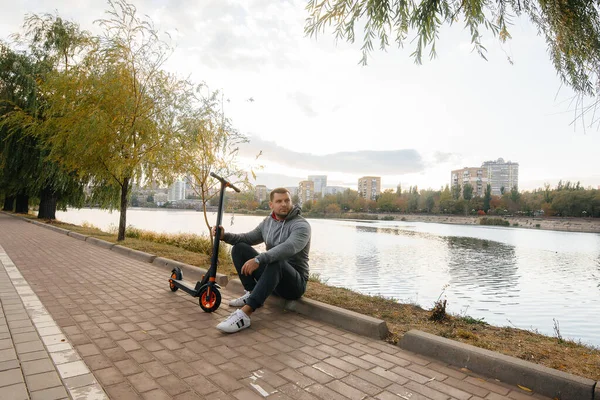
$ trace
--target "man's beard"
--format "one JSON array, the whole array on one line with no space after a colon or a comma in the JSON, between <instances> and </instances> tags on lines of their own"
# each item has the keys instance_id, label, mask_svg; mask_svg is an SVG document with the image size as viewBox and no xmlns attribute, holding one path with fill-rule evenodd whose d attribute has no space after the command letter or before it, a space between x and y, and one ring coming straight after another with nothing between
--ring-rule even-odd
<instances>
[{"instance_id":1,"label":"man's beard","mask_svg":"<svg viewBox=\"0 0 600 400\"><path fill-rule=\"evenodd\" d=\"M280 219L284 219L288 216L289 212L289 211L284 214L277 213L275 212L276 217Z\"/></svg>"}]
</instances>

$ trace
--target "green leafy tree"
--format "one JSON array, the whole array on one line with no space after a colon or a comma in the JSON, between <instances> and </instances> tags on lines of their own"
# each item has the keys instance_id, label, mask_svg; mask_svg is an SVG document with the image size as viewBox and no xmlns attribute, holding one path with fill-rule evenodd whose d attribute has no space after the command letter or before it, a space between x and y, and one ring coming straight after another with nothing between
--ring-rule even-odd
<instances>
[{"instance_id":1,"label":"green leafy tree","mask_svg":"<svg viewBox=\"0 0 600 400\"><path fill-rule=\"evenodd\" d=\"M491 204L492 195L491 192L491 185L488 183L484 194L483 209L486 213L490 210Z\"/></svg>"},{"instance_id":2,"label":"green leafy tree","mask_svg":"<svg viewBox=\"0 0 600 400\"><path fill-rule=\"evenodd\" d=\"M476 0L469 2L450 0L410 2L386 0L372 1L322 0L309 0L307 6L308 16L305 27L305 34L315 36L331 25L336 38L354 42L356 25L364 26L361 63L366 65L369 53L373 50L375 40L381 49L387 49L391 40L401 47L407 42L416 43L412 56L420 65L424 52L428 50L431 58L436 57L436 44L441 28L461 21L469 31L474 50L484 58L486 50L482 44L482 28L489 31L503 42L511 38L509 31L511 16L526 16L546 41L550 58L562 81L578 93L588 95L596 95L598 91L596 83L599 79L600 41L599 3L580 0L550 2L539 0L525 1L499 0L495 2ZM415 32L415 37L410 36L408 32Z\"/></svg>"},{"instance_id":3,"label":"green leafy tree","mask_svg":"<svg viewBox=\"0 0 600 400\"><path fill-rule=\"evenodd\" d=\"M467 183L463 186L462 195L463 199L467 201L467 202L471 200L473 197L473 187L471 184Z\"/></svg>"},{"instance_id":4,"label":"green leafy tree","mask_svg":"<svg viewBox=\"0 0 600 400\"><path fill-rule=\"evenodd\" d=\"M458 200L461 196L461 187L457 184L458 185L453 185L451 190L452 196L452 197L454 200Z\"/></svg>"},{"instance_id":5,"label":"green leafy tree","mask_svg":"<svg viewBox=\"0 0 600 400\"><path fill-rule=\"evenodd\" d=\"M435 204L434 194L430 194L426 197L425 204L426 208L428 213L431 213L434 208Z\"/></svg>"},{"instance_id":6,"label":"green leafy tree","mask_svg":"<svg viewBox=\"0 0 600 400\"><path fill-rule=\"evenodd\" d=\"M54 219L57 206L63 208L67 205L81 205L84 199L83 188L85 180L74 171L63 169L60 164L49 159L47 144L42 137L36 135L36 130L43 121L43 111L46 106L44 93L40 89L40 85L50 73L57 69L66 70L71 59L78 54L82 46L88 39L87 33L80 30L76 24L45 13L43 16L31 15L26 18L24 28L26 33L13 35L16 47L25 49L18 52L13 50L6 44L0 44L0 88L0 131L0 158L4 159L0 164L5 166L3 174L5 191L16 193L17 201L16 212L28 212L29 196L40 199L38 218ZM16 167L17 171L9 171Z\"/></svg>"},{"instance_id":7,"label":"green leafy tree","mask_svg":"<svg viewBox=\"0 0 600 400\"><path fill-rule=\"evenodd\" d=\"M520 194L518 190L517 186L513 186L511 190L510 198L514 203L518 203L520 199Z\"/></svg>"},{"instance_id":8,"label":"green leafy tree","mask_svg":"<svg viewBox=\"0 0 600 400\"><path fill-rule=\"evenodd\" d=\"M150 181L169 181L179 159L183 132L180 114L189 100L189 85L161 69L172 49L160 38L151 21L146 18L140 18L132 5L120 0L110 3L107 18L99 21L103 34L102 38L92 41L89 49L81 61L65 70L52 74L42 87L48 98L48 106L44 111L46 123L42 131L53 133L43 138L50 144L50 157L68 169L82 171L91 176L94 199L104 206L120 209L118 240L125 240L126 214L132 182L144 177Z\"/></svg>"},{"instance_id":9,"label":"green leafy tree","mask_svg":"<svg viewBox=\"0 0 600 400\"><path fill-rule=\"evenodd\" d=\"M385 212L393 212L397 211L395 201L397 196L390 188L382 193L377 200L377 207L380 211Z\"/></svg>"}]
</instances>

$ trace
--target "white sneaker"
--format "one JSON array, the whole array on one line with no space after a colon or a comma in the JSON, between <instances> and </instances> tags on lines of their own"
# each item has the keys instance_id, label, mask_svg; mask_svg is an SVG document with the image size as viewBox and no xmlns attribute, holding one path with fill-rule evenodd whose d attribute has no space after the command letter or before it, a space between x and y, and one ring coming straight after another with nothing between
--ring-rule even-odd
<instances>
[{"instance_id":1,"label":"white sneaker","mask_svg":"<svg viewBox=\"0 0 600 400\"><path fill-rule=\"evenodd\" d=\"M226 333L234 333L249 327L251 323L250 317L244 313L240 308L231 314L227 319L217 325L216 328Z\"/></svg>"},{"instance_id":2,"label":"white sneaker","mask_svg":"<svg viewBox=\"0 0 600 400\"><path fill-rule=\"evenodd\" d=\"M229 301L229 306L236 307L242 307L246 304L251 292L247 291L245 291L244 295L236 299L235 299Z\"/></svg>"}]
</instances>

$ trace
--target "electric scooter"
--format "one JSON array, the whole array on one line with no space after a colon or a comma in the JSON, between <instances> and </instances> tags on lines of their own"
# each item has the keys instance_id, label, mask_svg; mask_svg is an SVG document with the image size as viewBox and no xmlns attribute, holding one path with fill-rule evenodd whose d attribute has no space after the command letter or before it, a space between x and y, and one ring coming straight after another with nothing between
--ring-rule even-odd
<instances>
[{"instance_id":1,"label":"electric scooter","mask_svg":"<svg viewBox=\"0 0 600 400\"><path fill-rule=\"evenodd\" d=\"M217 215L216 232L213 242L213 246L210 267L205 275L193 286L183 281L183 275L180 267L175 267L171 272L171 276L169 280L169 286L171 291L175 292L180 288L187 293L195 297L199 297L199 306L206 312L213 312L217 310L221 302L220 286L216 282L216 278L221 230L225 189L228 187L239 193L239 189L225 179L211 172L210 176L220 181L221 183L219 203Z\"/></svg>"}]
</instances>

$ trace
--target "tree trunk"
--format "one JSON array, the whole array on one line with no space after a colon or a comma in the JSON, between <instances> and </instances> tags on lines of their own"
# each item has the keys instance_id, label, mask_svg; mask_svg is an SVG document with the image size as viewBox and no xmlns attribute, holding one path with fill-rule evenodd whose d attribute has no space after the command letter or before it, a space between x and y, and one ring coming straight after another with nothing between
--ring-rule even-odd
<instances>
[{"instance_id":1,"label":"tree trunk","mask_svg":"<svg viewBox=\"0 0 600 400\"><path fill-rule=\"evenodd\" d=\"M41 190L40 197L40 202L38 216L39 219L56 219L57 197L55 192L51 188L46 187Z\"/></svg>"},{"instance_id":2,"label":"tree trunk","mask_svg":"<svg viewBox=\"0 0 600 400\"><path fill-rule=\"evenodd\" d=\"M15 211L16 213L27 214L29 210L29 196L25 194L17 194L16 199L16 204Z\"/></svg>"},{"instance_id":3,"label":"tree trunk","mask_svg":"<svg viewBox=\"0 0 600 400\"><path fill-rule=\"evenodd\" d=\"M4 200L4 202L3 211L7 211L11 212L14 211L15 196L6 196Z\"/></svg>"},{"instance_id":4,"label":"tree trunk","mask_svg":"<svg viewBox=\"0 0 600 400\"><path fill-rule=\"evenodd\" d=\"M128 198L129 178L124 178L124 179L121 191L120 214L118 233L117 241L122 241L125 239L126 219L126 214Z\"/></svg>"}]
</instances>

